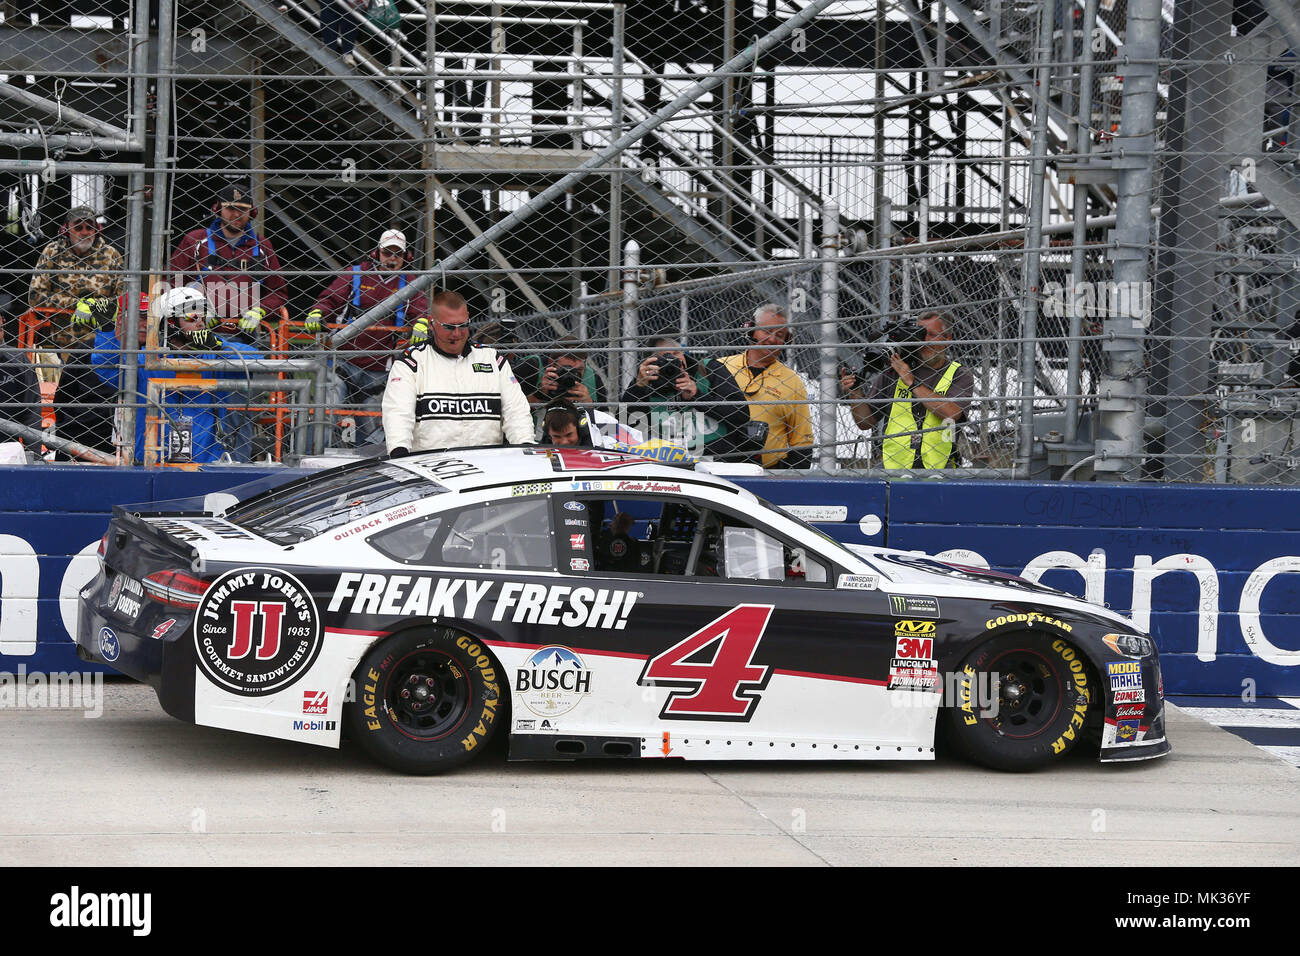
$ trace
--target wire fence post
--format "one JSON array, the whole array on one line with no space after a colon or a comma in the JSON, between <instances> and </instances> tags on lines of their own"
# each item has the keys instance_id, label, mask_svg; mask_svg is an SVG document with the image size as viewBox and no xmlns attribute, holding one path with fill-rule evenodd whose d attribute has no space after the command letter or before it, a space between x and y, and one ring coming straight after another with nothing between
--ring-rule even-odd
<instances>
[{"instance_id":1,"label":"wire fence post","mask_svg":"<svg viewBox=\"0 0 1300 956\"><path fill-rule=\"evenodd\" d=\"M838 408L835 400L837 393L836 375L838 334L838 260L840 243L839 206L835 201L824 203L822 211L823 230L821 252L820 338L821 342L818 380L820 402L819 415L821 441L818 455L819 467L826 471L833 470L836 466Z\"/></svg>"},{"instance_id":2,"label":"wire fence post","mask_svg":"<svg viewBox=\"0 0 1300 956\"><path fill-rule=\"evenodd\" d=\"M628 240L624 246L622 280L621 327L622 349L620 353L622 357L619 382L631 382L635 376L637 365L636 357L637 353L639 316L638 309L640 270L640 248L636 240Z\"/></svg>"},{"instance_id":3,"label":"wire fence post","mask_svg":"<svg viewBox=\"0 0 1300 956\"><path fill-rule=\"evenodd\" d=\"M1098 408L1100 416L1094 472L1135 480L1140 474L1146 392L1144 341L1151 297L1147 267L1151 237L1154 131L1157 103L1157 66L1161 21L1161 0L1130 0L1125 43L1122 54L1125 59L1121 123L1112 151L1112 162L1118 171L1116 222L1112 240L1113 288L1103 314L1103 335L1107 369L1099 388Z\"/></svg>"},{"instance_id":4,"label":"wire fence post","mask_svg":"<svg viewBox=\"0 0 1300 956\"><path fill-rule=\"evenodd\" d=\"M1028 186L1030 197L1028 227L1026 232L1021 325L1020 386L1021 408L1016 465L1026 474L1033 454L1034 434L1034 399L1037 363L1037 328L1041 275L1042 226L1047 164L1047 142L1052 39L1057 0L1043 0L1039 8L1039 28L1035 54L1035 80L1033 94L1033 129L1031 143L1031 159Z\"/></svg>"}]
</instances>

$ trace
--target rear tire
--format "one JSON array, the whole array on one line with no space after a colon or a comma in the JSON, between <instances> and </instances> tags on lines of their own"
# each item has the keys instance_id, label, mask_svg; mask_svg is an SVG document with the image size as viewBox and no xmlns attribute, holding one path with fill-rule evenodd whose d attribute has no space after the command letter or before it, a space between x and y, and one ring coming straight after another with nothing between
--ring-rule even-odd
<instances>
[{"instance_id":1,"label":"rear tire","mask_svg":"<svg viewBox=\"0 0 1300 956\"><path fill-rule=\"evenodd\" d=\"M364 656L354 674L356 699L345 708L344 723L351 736L368 755L387 767L410 774L437 774L465 763L486 749L503 717L499 683L501 668L485 644L459 630L443 628L432 630L408 630L375 644Z\"/></svg>"},{"instance_id":2,"label":"rear tire","mask_svg":"<svg viewBox=\"0 0 1300 956\"><path fill-rule=\"evenodd\" d=\"M977 648L964 662L958 676L957 699L947 711L951 738L959 751L973 761L992 768L1009 771L1035 770L1065 756L1083 737L1097 695L1091 688L1089 669L1078 650L1057 636L1029 633L1015 633L998 636Z\"/></svg>"}]
</instances>

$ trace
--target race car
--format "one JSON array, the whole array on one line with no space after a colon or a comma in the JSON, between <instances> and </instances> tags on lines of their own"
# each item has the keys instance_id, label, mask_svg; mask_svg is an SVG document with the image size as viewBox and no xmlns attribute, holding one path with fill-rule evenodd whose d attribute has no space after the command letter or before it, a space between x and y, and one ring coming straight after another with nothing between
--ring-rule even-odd
<instances>
[{"instance_id":1,"label":"race car","mask_svg":"<svg viewBox=\"0 0 1300 956\"><path fill-rule=\"evenodd\" d=\"M118 507L100 546L100 573L81 593L77 651L153 686L165 711L187 722L336 747L345 734L380 764L409 773L443 772L479 755L496 736L507 734L509 759L933 760L938 728L970 759L1004 771L1041 768L1086 743L1107 763L1166 755L1160 665L1152 639L1110 610L1032 582L899 551L844 545L716 473L722 466L662 463L622 452L534 446L430 452L394 459L368 459L281 485L219 511L143 512Z\"/></svg>"}]
</instances>

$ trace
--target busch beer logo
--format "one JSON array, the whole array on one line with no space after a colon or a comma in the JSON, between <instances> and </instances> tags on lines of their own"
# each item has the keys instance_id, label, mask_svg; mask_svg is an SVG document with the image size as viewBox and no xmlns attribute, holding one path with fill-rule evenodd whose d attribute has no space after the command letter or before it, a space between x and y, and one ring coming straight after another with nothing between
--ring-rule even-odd
<instances>
[{"instance_id":1,"label":"busch beer logo","mask_svg":"<svg viewBox=\"0 0 1300 956\"><path fill-rule=\"evenodd\" d=\"M535 651L516 673L514 690L527 709L540 716L555 717L571 711L590 693L592 675L582 659L571 649L558 646L548 646Z\"/></svg>"},{"instance_id":2,"label":"busch beer logo","mask_svg":"<svg viewBox=\"0 0 1300 956\"><path fill-rule=\"evenodd\" d=\"M244 696L262 696L280 691L296 682L313 664L323 643L320 617L311 593L292 575L268 568L243 568L223 574L206 590L195 616L193 632L198 666L212 683L228 692Z\"/></svg>"}]
</instances>

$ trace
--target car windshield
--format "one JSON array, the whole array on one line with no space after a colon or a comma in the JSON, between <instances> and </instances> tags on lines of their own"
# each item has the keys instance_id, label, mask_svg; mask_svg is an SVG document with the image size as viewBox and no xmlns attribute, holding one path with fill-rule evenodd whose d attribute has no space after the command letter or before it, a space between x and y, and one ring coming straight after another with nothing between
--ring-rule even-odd
<instances>
[{"instance_id":1,"label":"car windshield","mask_svg":"<svg viewBox=\"0 0 1300 956\"><path fill-rule=\"evenodd\" d=\"M239 526L280 544L294 544L334 528L398 506L449 491L446 486L383 461L365 469L349 470L273 491L227 511L225 518Z\"/></svg>"}]
</instances>

